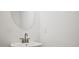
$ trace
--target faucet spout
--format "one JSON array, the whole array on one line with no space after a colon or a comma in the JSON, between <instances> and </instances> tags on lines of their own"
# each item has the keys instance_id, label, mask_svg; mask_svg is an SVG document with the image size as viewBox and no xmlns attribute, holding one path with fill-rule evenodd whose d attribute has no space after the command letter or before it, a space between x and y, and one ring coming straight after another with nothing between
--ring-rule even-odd
<instances>
[{"instance_id":1,"label":"faucet spout","mask_svg":"<svg viewBox=\"0 0 79 59\"><path fill-rule=\"evenodd\" d=\"M25 33L24 37L25 41L25 43L29 43L29 39L31 38L28 38L28 33Z\"/></svg>"},{"instance_id":2,"label":"faucet spout","mask_svg":"<svg viewBox=\"0 0 79 59\"><path fill-rule=\"evenodd\" d=\"M26 43L27 43L27 39L28 35L29 34L25 33L24 38Z\"/></svg>"}]
</instances>

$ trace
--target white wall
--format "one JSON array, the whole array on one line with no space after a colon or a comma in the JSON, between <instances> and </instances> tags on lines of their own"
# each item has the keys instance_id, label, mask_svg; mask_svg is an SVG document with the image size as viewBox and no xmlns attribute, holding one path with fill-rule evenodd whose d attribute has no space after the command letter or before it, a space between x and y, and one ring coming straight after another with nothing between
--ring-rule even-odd
<instances>
[{"instance_id":1,"label":"white wall","mask_svg":"<svg viewBox=\"0 0 79 59\"><path fill-rule=\"evenodd\" d=\"M18 27L16 25L13 21L10 15L10 12L1 12L0 10L0 46L9 46L11 42L17 42L21 36L22 37L24 36L22 35L26 32L29 33L30 36L32 41L38 41L39 43L40 39L42 43L43 41L43 46L79 46L79 12L40 12L40 19L39 16L39 12L36 13L36 20L35 24L36 23L33 28L27 31L24 31L22 30ZM39 18L40 20L40 26L39 23ZM40 36L39 34L40 32Z\"/></svg>"},{"instance_id":2,"label":"white wall","mask_svg":"<svg viewBox=\"0 0 79 59\"><path fill-rule=\"evenodd\" d=\"M36 23L33 28L27 31L24 31L22 30L18 27L16 25L13 21L11 17L10 12L6 11L4 12L0 11L0 47L3 46L1 47L7 46L5 47L10 46L10 43L17 42L18 42L19 38L23 37L23 36L25 32L29 33L30 36L32 41L39 41L40 36L39 33L39 18L36 22ZM37 20L38 16L38 14L36 17Z\"/></svg>"},{"instance_id":3,"label":"white wall","mask_svg":"<svg viewBox=\"0 0 79 59\"><path fill-rule=\"evenodd\" d=\"M40 22L41 26L40 24L40 29L41 35L40 33L41 37L41 42L43 42L43 46L56 46L54 47L59 46L79 46L79 12L74 12L76 11L72 12L74 11L70 12L63 12L62 11L60 12L61 11L57 12L53 11L55 12L50 11L49 13L49 11L43 12L41 10L40 15Z\"/></svg>"}]
</instances>

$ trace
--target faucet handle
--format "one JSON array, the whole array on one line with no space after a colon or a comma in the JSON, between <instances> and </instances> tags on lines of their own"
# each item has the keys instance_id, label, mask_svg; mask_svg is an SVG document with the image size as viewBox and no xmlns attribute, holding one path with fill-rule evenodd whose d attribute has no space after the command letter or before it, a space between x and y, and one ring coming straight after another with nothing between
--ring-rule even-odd
<instances>
[{"instance_id":1,"label":"faucet handle","mask_svg":"<svg viewBox=\"0 0 79 59\"><path fill-rule=\"evenodd\" d=\"M22 40L25 38L18 38Z\"/></svg>"},{"instance_id":2,"label":"faucet handle","mask_svg":"<svg viewBox=\"0 0 79 59\"><path fill-rule=\"evenodd\" d=\"M29 43L29 39L31 38L27 38L27 43Z\"/></svg>"}]
</instances>

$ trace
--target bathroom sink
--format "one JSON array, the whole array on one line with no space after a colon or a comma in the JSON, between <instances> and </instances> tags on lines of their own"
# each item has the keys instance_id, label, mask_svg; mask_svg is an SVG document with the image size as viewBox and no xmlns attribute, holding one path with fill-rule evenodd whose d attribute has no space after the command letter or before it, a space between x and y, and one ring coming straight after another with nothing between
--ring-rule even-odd
<instances>
[{"instance_id":1,"label":"bathroom sink","mask_svg":"<svg viewBox=\"0 0 79 59\"><path fill-rule=\"evenodd\" d=\"M39 47L43 44L41 43L35 42L32 42L28 43L13 43L12 42L11 47Z\"/></svg>"}]
</instances>

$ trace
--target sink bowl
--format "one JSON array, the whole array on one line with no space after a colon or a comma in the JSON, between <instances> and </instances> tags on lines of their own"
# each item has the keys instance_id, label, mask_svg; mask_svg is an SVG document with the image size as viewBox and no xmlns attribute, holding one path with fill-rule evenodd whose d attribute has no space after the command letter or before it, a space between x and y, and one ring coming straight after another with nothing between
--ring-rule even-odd
<instances>
[{"instance_id":1,"label":"sink bowl","mask_svg":"<svg viewBox=\"0 0 79 59\"><path fill-rule=\"evenodd\" d=\"M13 43L12 42L11 47L39 47L43 44L41 43L35 42L32 42L28 43Z\"/></svg>"}]
</instances>

